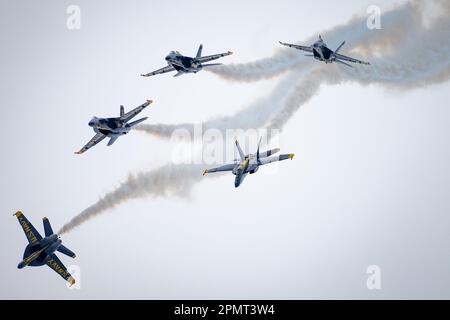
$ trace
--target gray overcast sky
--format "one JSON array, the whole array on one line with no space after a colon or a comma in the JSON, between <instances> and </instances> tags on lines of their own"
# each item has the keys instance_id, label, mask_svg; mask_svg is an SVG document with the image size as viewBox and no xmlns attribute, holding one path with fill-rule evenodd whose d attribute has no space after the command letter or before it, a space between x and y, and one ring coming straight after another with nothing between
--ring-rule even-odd
<instances>
[{"instance_id":1,"label":"gray overcast sky","mask_svg":"<svg viewBox=\"0 0 450 320\"><path fill-rule=\"evenodd\" d=\"M145 198L128 202L63 236L62 242L78 254L76 261L59 254L66 266L77 264L81 269L80 290L67 290L63 280L47 267L17 269L27 240L12 213L21 209L39 231L43 231L41 217L48 216L55 230L133 173L153 169L170 161L172 147L168 142L134 131L109 148L103 142L80 157L72 154L94 135L87 123L92 116L117 116L120 103L131 109L151 97L155 103L143 112L149 123L195 122L233 113L266 95L277 83L277 78L251 83L228 82L207 71L175 78L168 74L144 80L138 75L164 66L164 56L172 49L192 56L202 42L204 55L233 50L234 55L221 59L224 64L247 62L273 55L280 41L298 42L346 21L356 14L363 15L374 1L268 1L228 1L224 3L205 1L0 1L0 6L2 127L0 246L0 298L146 298L150 299L245 298L263 299L338 298L450 298L449 213L450 206L449 187L450 86L448 82L412 91L388 90L377 85L363 86L351 83L326 87L290 119L280 138L281 151L296 153L295 160L282 163L275 174L259 173L248 178L238 190L234 188L231 174L197 183L190 198ZM382 290L369 291L366 287L366 266L379 265L382 271ZM67 7L71 3L81 7L81 30L66 29ZM392 2L378 0L376 4L383 8ZM346 39L328 39L333 46ZM449 46L447 38L440 44Z\"/></svg>"}]
</instances>

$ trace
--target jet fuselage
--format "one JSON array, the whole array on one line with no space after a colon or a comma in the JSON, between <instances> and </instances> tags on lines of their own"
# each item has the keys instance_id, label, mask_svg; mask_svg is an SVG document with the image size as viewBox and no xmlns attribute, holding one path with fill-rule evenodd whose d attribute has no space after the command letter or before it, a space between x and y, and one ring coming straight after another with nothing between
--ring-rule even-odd
<instances>
[{"instance_id":1,"label":"jet fuselage","mask_svg":"<svg viewBox=\"0 0 450 320\"><path fill-rule=\"evenodd\" d=\"M113 118L100 118L94 117L87 125L91 126L96 133L101 133L109 137L121 136L127 134L131 130L131 126L129 124L125 123L118 118L117 117Z\"/></svg>"},{"instance_id":2,"label":"jet fuselage","mask_svg":"<svg viewBox=\"0 0 450 320\"><path fill-rule=\"evenodd\" d=\"M240 186L245 178L248 174L252 174L258 171L260 165L259 164L255 155L253 154L249 154L251 155L247 155L245 159L239 163L237 162L232 172L236 177L235 178L235 187L236 187Z\"/></svg>"},{"instance_id":3,"label":"jet fuselage","mask_svg":"<svg viewBox=\"0 0 450 320\"><path fill-rule=\"evenodd\" d=\"M23 257L23 261L20 262L18 266L19 269L23 268L26 266L41 266L45 264L50 258L53 253L55 253L62 243L62 242L56 234L51 235L41 240L38 244L34 246L28 245L25 249Z\"/></svg>"},{"instance_id":4,"label":"jet fuselage","mask_svg":"<svg viewBox=\"0 0 450 320\"><path fill-rule=\"evenodd\" d=\"M197 73L197 72L202 70L202 66L200 62L198 62L195 58L184 56L179 53L174 51L165 57L165 59L169 65L173 67L178 71L182 71L188 73Z\"/></svg>"},{"instance_id":5,"label":"jet fuselage","mask_svg":"<svg viewBox=\"0 0 450 320\"><path fill-rule=\"evenodd\" d=\"M332 63L336 58L333 51L327 47L326 43L322 40L318 41L312 45L313 54L315 59L322 61L326 63Z\"/></svg>"}]
</instances>

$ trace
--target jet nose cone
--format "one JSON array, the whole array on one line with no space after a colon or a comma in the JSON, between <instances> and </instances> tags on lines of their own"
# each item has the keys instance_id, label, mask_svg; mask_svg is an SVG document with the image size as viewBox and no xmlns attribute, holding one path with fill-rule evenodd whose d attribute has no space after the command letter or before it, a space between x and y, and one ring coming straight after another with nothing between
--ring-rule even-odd
<instances>
[{"instance_id":1,"label":"jet nose cone","mask_svg":"<svg viewBox=\"0 0 450 320\"><path fill-rule=\"evenodd\" d=\"M96 122L96 118L95 117L93 118L89 121L88 125L92 127L93 126L94 126Z\"/></svg>"}]
</instances>

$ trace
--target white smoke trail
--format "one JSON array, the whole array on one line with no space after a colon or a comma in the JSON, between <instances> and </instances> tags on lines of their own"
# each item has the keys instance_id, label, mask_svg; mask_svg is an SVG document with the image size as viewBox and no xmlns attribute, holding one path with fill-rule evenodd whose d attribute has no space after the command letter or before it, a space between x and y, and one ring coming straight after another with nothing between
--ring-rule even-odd
<instances>
[{"instance_id":1,"label":"white smoke trail","mask_svg":"<svg viewBox=\"0 0 450 320\"><path fill-rule=\"evenodd\" d=\"M350 50L356 49L363 53L368 51L383 50L398 45L399 41L412 34L411 30L416 24L420 26L421 10L420 1L416 0L399 5L388 11L384 12L382 16L383 26L383 30L372 31L367 28L367 17L363 16L355 17L345 24L318 33L298 44L308 45L318 40L318 34L322 34L326 40L334 39L334 46L340 45L340 41L346 40L346 44L345 49ZM317 63L313 59L305 58L303 54L296 50L283 47L277 43L279 47L276 52L272 57L261 59L254 62L224 65L209 69L208 71L214 73L224 79L232 81L251 82L274 77L294 68L303 68L313 63ZM288 39L279 39L288 42Z\"/></svg>"},{"instance_id":2,"label":"white smoke trail","mask_svg":"<svg viewBox=\"0 0 450 320\"><path fill-rule=\"evenodd\" d=\"M306 75L310 68L299 69L292 72L280 81L272 91L269 96L258 100L231 116L216 117L202 123L203 130L214 129L220 130L223 134L228 129L240 129L245 130L263 127L272 116L275 111L283 108L284 102L292 87L298 80ZM174 131L182 129L188 132L194 137L194 133L195 123L182 123L173 125L161 124L142 124L136 127L136 130L162 138L170 139Z\"/></svg>"},{"instance_id":3,"label":"white smoke trail","mask_svg":"<svg viewBox=\"0 0 450 320\"><path fill-rule=\"evenodd\" d=\"M356 49L363 50L359 45L364 44L372 50L366 50L367 58L373 66L350 68L338 65L325 65L315 62L314 69L304 68L307 64L302 63L294 67L266 99L261 99L249 107L230 117L222 117L205 122L204 128L229 129L239 129L263 127L281 129L299 108L317 94L322 84L337 84L345 82L355 82L363 85L376 84L395 89L408 90L437 83L442 83L450 78L450 2L442 0L434 0L441 8L440 16L431 21L426 27L423 22L424 1L413 1L397 8L384 15L384 28L388 24L389 28L386 32L370 31L364 26L357 30L345 27L338 27L340 36L345 31L353 34ZM201 178L202 165L168 165L130 178L117 188L83 211L64 226L59 233L64 233L69 231L90 219L129 200L142 197L175 196L187 196L193 187ZM268 68L260 61L233 72L229 72L226 77L239 81L249 81L259 78L269 77L284 70L283 64L276 64L276 68ZM139 130L161 137L169 137L173 130L180 128L191 130L194 124L168 125L140 125Z\"/></svg>"},{"instance_id":4,"label":"white smoke trail","mask_svg":"<svg viewBox=\"0 0 450 320\"><path fill-rule=\"evenodd\" d=\"M168 197L175 196L182 197L187 196L192 189L193 185L202 178L201 170L204 168L199 165L173 165L169 164L148 172L139 173L135 175L130 175L127 180L114 190L108 193L96 202L74 217L59 230L57 234L62 234L68 232L92 218L129 200L139 198L151 196L154 197Z\"/></svg>"},{"instance_id":5,"label":"white smoke trail","mask_svg":"<svg viewBox=\"0 0 450 320\"><path fill-rule=\"evenodd\" d=\"M383 15L383 24L387 31L371 31L365 26L353 31L354 24L362 23L360 18L354 18L355 21L337 29L336 33L343 35L347 33L351 34L359 49L359 43L365 43L372 51L367 50L366 58L371 62L372 66L350 68L335 64L327 66L302 56L302 59L309 61L294 67L288 75L281 79L279 84L269 96L256 102L232 116L212 119L203 123L203 129L213 128L223 131L230 129L242 129L267 127L281 130L283 126L295 111L317 93L322 84L338 84L344 81L364 84L380 84L390 88L414 89L418 87L446 81L449 75L450 53L450 35L449 4L442 0L435 0L441 6L441 16L428 27L424 26L423 21L424 1L416 1L407 3ZM253 74L259 70L261 76L267 75L267 71L271 72L273 68L261 62L247 64L235 69L231 66L226 73L229 80L233 79L237 81L254 79ZM171 125L155 124L142 125L137 129L146 133L160 137L170 138L174 130L185 129L193 135L194 124L183 124ZM308 73L314 64L315 68ZM279 58L276 54L274 62ZM285 67L278 65L280 70ZM287 49L294 52L298 50Z\"/></svg>"}]
</instances>

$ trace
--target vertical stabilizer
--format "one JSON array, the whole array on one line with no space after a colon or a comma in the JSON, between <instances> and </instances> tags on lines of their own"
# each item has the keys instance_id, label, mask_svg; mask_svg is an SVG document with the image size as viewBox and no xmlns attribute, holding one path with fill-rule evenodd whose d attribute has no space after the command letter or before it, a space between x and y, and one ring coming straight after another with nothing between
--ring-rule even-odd
<instances>
[{"instance_id":1,"label":"vertical stabilizer","mask_svg":"<svg viewBox=\"0 0 450 320\"><path fill-rule=\"evenodd\" d=\"M200 45L197 52L196 57L196 58L200 58L202 54L203 45L201 43Z\"/></svg>"},{"instance_id":2,"label":"vertical stabilizer","mask_svg":"<svg viewBox=\"0 0 450 320\"><path fill-rule=\"evenodd\" d=\"M51 225L47 217L45 217L43 218L43 222L45 234L46 238L47 237L53 234L54 233L52 229Z\"/></svg>"}]
</instances>

